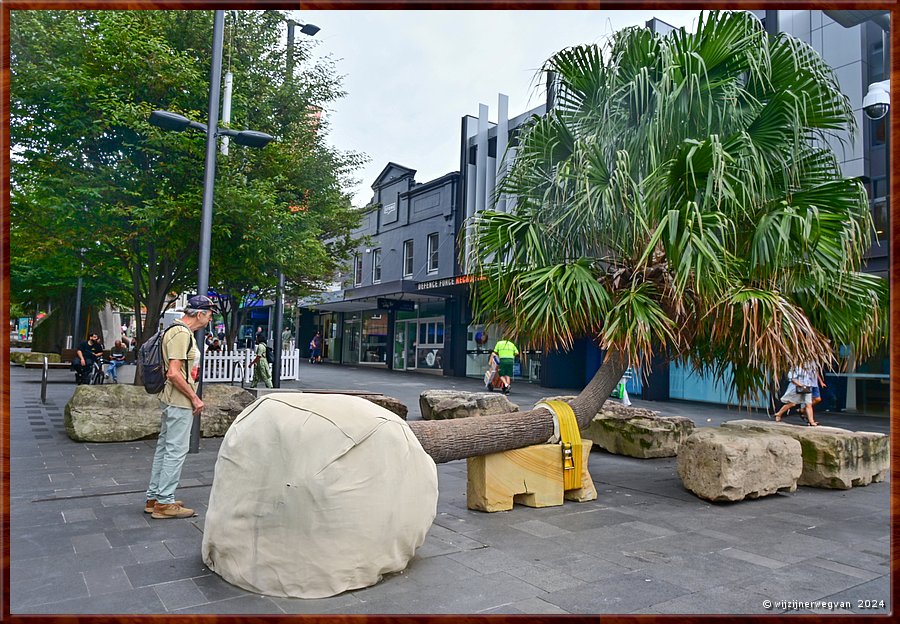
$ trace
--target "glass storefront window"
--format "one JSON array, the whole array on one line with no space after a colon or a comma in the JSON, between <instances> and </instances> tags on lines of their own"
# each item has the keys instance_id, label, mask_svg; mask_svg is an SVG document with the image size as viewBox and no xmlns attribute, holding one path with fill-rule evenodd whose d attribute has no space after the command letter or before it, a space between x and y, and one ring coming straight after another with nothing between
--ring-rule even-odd
<instances>
[{"instance_id":1,"label":"glass storefront window","mask_svg":"<svg viewBox=\"0 0 900 624\"><path fill-rule=\"evenodd\" d=\"M384 312L365 312L363 317L360 362L365 363L377 363L386 364L387 356L388 315Z\"/></svg>"}]
</instances>

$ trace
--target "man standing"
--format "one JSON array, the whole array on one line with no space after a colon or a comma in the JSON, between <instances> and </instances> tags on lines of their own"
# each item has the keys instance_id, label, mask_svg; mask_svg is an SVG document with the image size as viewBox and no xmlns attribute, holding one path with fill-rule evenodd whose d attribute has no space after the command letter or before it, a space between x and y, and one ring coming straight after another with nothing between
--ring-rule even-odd
<instances>
[{"instance_id":1,"label":"man standing","mask_svg":"<svg viewBox=\"0 0 900 624\"><path fill-rule=\"evenodd\" d=\"M282 350L290 348L290 342L292 339L292 334L290 328L286 327L282 333Z\"/></svg>"},{"instance_id":2,"label":"man standing","mask_svg":"<svg viewBox=\"0 0 900 624\"><path fill-rule=\"evenodd\" d=\"M514 343L506 339L502 339L497 342L491 354L496 354L499 359L499 374L503 383L503 393L508 395L510 391L511 377L513 374L514 362L514 358L519 354L519 350Z\"/></svg>"},{"instance_id":3,"label":"man standing","mask_svg":"<svg viewBox=\"0 0 900 624\"><path fill-rule=\"evenodd\" d=\"M206 296L198 295L189 299L182 315L164 335L162 343L162 355L166 368L166 383L160 398L162 413L160 432L153 461L149 486L146 493L145 512L155 519L185 518L195 516L194 510L182 506L182 502L174 499L175 490L179 482L184 461L188 451L190 434L194 414L199 414L205 405L196 392L199 368L196 362L199 356L199 350L193 333L209 323L217 310L215 304Z\"/></svg>"}]
</instances>

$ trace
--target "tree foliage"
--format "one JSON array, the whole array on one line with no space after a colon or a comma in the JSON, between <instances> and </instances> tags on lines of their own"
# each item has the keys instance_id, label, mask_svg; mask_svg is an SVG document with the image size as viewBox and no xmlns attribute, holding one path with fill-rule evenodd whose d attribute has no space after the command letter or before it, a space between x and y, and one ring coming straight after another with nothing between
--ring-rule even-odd
<instances>
[{"instance_id":1,"label":"tree foliage","mask_svg":"<svg viewBox=\"0 0 900 624\"><path fill-rule=\"evenodd\" d=\"M884 341L888 286L879 278L859 271L871 238L872 224L865 192L859 180L844 177L826 139L854 129L854 115L829 66L808 46L785 34L769 36L748 12L712 12L704 16L693 34L681 29L662 37L640 27L617 32L606 44L568 48L554 55L543 68L558 73L558 103L547 116L531 119L518 138L514 160L497 190L515 206L508 212L484 212L471 222L481 272L488 278L476 284L474 302L479 317L509 326L517 335L552 348L568 348L576 336L594 336L602 348L624 353L628 362L648 368L650 353L665 351L724 380L730 367L738 395L743 400L769 389L791 365L802 361L829 362L840 345L851 345L862 358Z\"/></svg>"},{"instance_id":2,"label":"tree foliage","mask_svg":"<svg viewBox=\"0 0 900 624\"><path fill-rule=\"evenodd\" d=\"M53 297L54 281L40 278L63 265L56 281L72 284L84 257L86 282L105 285L104 296L116 300L126 296L138 314L145 307L148 327L155 327L171 293L195 290L206 137L199 133L163 131L148 124L151 110L170 110L206 123L213 16L212 11L20 11L11 13L12 274L14 284L29 284L36 297ZM228 157L218 156L210 284L222 288L266 291L274 285L276 271L281 268L295 289L302 290L330 276L347 250L348 233L358 218L342 188L361 157L335 151L325 143L326 125L309 116L343 94L332 61L310 62L308 41L299 40L294 50L296 77L285 79L286 51L280 39L285 17L276 11L228 12L225 57L235 79L231 126L271 133L277 140L261 151L232 144ZM288 207L303 204L305 211L293 214Z\"/></svg>"}]
</instances>

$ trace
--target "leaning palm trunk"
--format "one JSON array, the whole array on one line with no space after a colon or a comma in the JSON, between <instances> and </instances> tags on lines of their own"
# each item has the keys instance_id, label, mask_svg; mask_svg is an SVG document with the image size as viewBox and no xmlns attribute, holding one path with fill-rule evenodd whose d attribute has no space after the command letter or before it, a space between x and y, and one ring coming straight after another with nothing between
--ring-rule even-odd
<instances>
[{"instance_id":1,"label":"leaning palm trunk","mask_svg":"<svg viewBox=\"0 0 900 624\"><path fill-rule=\"evenodd\" d=\"M413 421L408 424L423 447L436 463L505 451L546 442L554 433L553 415L545 407L524 412L508 413L497 416L435 421ZM580 428L584 428L599 411L606 399L619 382L626 368L623 356L617 351L609 351L601 367L590 382L571 404Z\"/></svg>"}]
</instances>

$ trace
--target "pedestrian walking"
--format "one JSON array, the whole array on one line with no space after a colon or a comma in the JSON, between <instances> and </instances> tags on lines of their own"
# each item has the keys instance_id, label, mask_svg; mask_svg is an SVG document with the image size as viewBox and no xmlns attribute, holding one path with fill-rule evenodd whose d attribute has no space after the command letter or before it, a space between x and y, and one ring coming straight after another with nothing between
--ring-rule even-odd
<instances>
[{"instance_id":1,"label":"pedestrian walking","mask_svg":"<svg viewBox=\"0 0 900 624\"><path fill-rule=\"evenodd\" d=\"M251 382L251 387L255 388L261 380L264 382L265 387L272 388L273 386L269 364L266 358L267 347L264 334L258 333L256 337L255 357L248 365L249 368L253 368L253 374Z\"/></svg>"},{"instance_id":2,"label":"pedestrian walking","mask_svg":"<svg viewBox=\"0 0 900 624\"><path fill-rule=\"evenodd\" d=\"M519 350L513 342L505 339L501 339L496 344L492 351L492 355L496 355L499 359L499 374L503 383L503 394L510 394L511 378L513 374L514 364L514 358L519 354Z\"/></svg>"},{"instance_id":3,"label":"pedestrian walking","mask_svg":"<svg viewBox=\"0 0 900 624\"><path fill-rule=\"evenodd\" d=\"M316 331L309 344L310 354L310 363L321 363L321 336L319 331Z\"/></svg>"},{"instance_id":4,"label":"pedestrian walking","mask_svg":"<svg viewBox=\"0 0 900 624\"><path fill-rule=\"evenodd\" d=\"M215 305L207 296L197 295L189 299L182 315L165 334L162 343L162 356L166 371L166 381L160 399L162 410L160 431L154 455L144 511L156 519L188 518L195 515L194 510L183 506L182 501L175 499L175 491L179 483L183 465L188 449L193 416L201 412L205 404L196 392L199 369L198 363L199 351L194 332L208 324L217 310Z\"/></svg>"},{"instance_id":5,"label":"pedestrian walking","mask_svg":"<svg viewBox=\"0 0 900 624\"><path fill-rule=\"evenodd\" d=\"M816 398L821 401L818 383L822 380L816 369L811 363L796 366L787 374L790 381L788 389L780 400L784 404L774 415L775 422L782 422L782 417L794 407L799 405L805 414L808 426L816 426L820 424L815 421L813 407Z\"/></svg>"}]
</instances>

